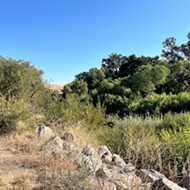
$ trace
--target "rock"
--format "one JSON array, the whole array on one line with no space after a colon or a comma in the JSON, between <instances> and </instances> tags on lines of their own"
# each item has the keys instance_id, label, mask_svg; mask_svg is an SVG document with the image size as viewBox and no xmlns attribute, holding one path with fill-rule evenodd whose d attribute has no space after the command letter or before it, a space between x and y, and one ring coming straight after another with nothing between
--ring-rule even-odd
<instances>
[{"instance_id":1,"label":"rock","mask_svg":"<svg viewBox=\"0 0 190 190\"><path fill-rule=\"evenodd\" d=\"M112 161L112 154L108 148L108 147L104 145L100 147L98 151L98 155L99 154L101 159L103 163L111 163Z\"/></svg>"},{"instance_id":2,"label":"rock","mask_svg":"<svg viewBox=\"0 0 190 190\"><path fill-rule=\"evenodd\" d=\"M150 183L148 182L152 183L159 179L164 178L166 178L164 175L154 170L150 170L142 169L141 170L137 170L136 173L137 176L140 177L143 183Z\"/></svg>"},{"instance_id":3,"label":"rock","mask_svg":"<svg viewBox=\"0 0 190 190\"><path fill-rule=\"evenodd\" d=\"M38 137L43 137L46 141L42 146L42 148L46 153L56 155L56 158L64 159L68 159L79 167L84 167L88 172L89 176L93 181L96 180L101 188L99 189L112 190L184 190L183 186L189 190L190 190L189 184L190 176L186 176L178 185L168 179L162 174L154 170L148 170L144 169L138 170L130 163L126 164L124 160L117 154L112 154L108 147L104 145L99 148L98 152L92 147L88 145L81 150L74 143L74 136L70 133L66 132L61 138L58 136L53 136L53 131L48 127L42 125L37 128Z\"/></svg>"},{"instance_id":4,"label":"rock","mask_svg":"<svg viewBox=\"0 0 190 190\"><path fill-rule=\"evenodd\" d=\"M72 134L68 132L66 132L61 138L62 140L67 142L71 142L75 139L74 138L73 134Z\"/></svg>"},{"instance_id":5,"label":"rock","mask_svg":"<svg viewBox=\"0 0 190 190\"><path fill-rule=\"evenodd\" d=\"M187 189L188 190L190 190L190 175L186 176L178 183L178 185Z\"/></svg>"},{"instance_id":6,"label":"rock","mask_svg":"<svg viewBox=\"0 0 190 190\"><path fill-rule=\"evenodd\" d=\"M147 183L143 184L144 183L140 184L140 187L139 185L138 190L152 190L152 186L151 188L152 184L151 183Z\"/></svg>"},{"instance_id":7,"label":"rock","mask_svg":"<svg viewBox=\"0 0 190 190\"><path fill-rule=\"evenodd\" d=\"M43 124L39 126L38 126L36 130L37 134L37 137L45 138L49 138L53 136L54 134L53 135L53 130Z\"/></svg>"},{"instance_id":8,"label":"rock","mask_svg":"<svg viewBox=\"0 0 190 190\"><path fill-rule=\"evenodd\" d=\"M50 154L58 154L62 152L63 148L63 142L61 138L57 136L55 137L50 138L47 142L46 140L46 142L42 147L42 149L46 152Z\"/></svg>"},{"instance_id":9,"label":"rock","mask_svg":"<svg viewBox=\"0 0 190 190\"><path fill-rule=\"evenodd\" d=\"M105 180L106 179L110 179L112 175L111 171L106 167L102 167L98 169L95 174L97 178L100 178Z\"/></svg>"},{"instance_id":10,"label":"rock","mask_svg":"<svg viewBox=\"0 0 190 190\"><path fill-rule=\"evenodd\" d=\"M179 186L175 183L166 178L161 178L157 180L152 184L152 190L184 190L186 189Z\"/></svg>"},{"instance_id":11,"label":"rock","mask_svg":"<svg viewBox=\"0 0 190 190\"><path fill-rule=\"evenodd\" d=\"M115 183L118 190L137 190L141 184L141 179L134 174L136 173L126 173L125 174L121 174L117 175L117 178L115 175L115 178L110 179Z\"/></svg>"},{"instance_id":12,"label":"rock","mask_svg":"<svg viewBox=\"0 0 190 190\"><path fill-rule=\"evenodd\" d=\"M103 188L104 189L106 189L108 187L109 190L129 190L137 190L139 186L140 188L141 183L141 179L134 174L136 173L120 173L118 167L113 165L107 164L104 163L96 172L96 178L100 181ZM110 187L108 186L109 184L110 186Z\"/></svg>"},{"instance_id":13,"label":"rock","mask_svg":"<svg viewBox=\"0 0 190 190\"><path fill-rule=\"evenodd\" d=\"M123 169L119 172L124 173L122 172L127 173L134 172L136 170L135 166L134 166L130 163L127 164L123 167L125 168L121 168Z\"/></svg>"},{"instance_id":14,"label":"rock","mask_svg":"<svg viewBox=\"0 0 190 190\"><path fill-rule=\"evenodd\" d=\"M79 167L84 167L89 171L90 175L95 176L96 171L99 169L102 164L102 162L98 155L95 151L91 146L87 145L87 147L86 145L78 155L75 161L75 164Z\"/></svg>"},{"instance_id":15,"label":"rock","mask_svg":"<svg viewBox=\"0 0 190 190\"><path fill-rule=\"evenodd\" d=\"M64 141L63 145L63 149L69 151L74 150L74 148L73 144L74 138L73 134L72 134L68 132L67 132L60 138Z\"/></svg>"},{"instance_id":16,"label":"rock","mask_svg":"<svg viewBox=\"0 0 190 190\"><path fill-rule=\"evenodd\" d=\"M112 160L111 164L112 164L119 167L125 167L126 165L126 164L122 158L117 154L113 154L112 156Z\"/></svg>"},{"instance_id":17,"label":"rock","mask_svg":"<svg viewBox=\"0 0 190 190\"><path fill-rule=\"evenodd\" d=\"M95 152L94 148L88 145L83 148L81 153L86 156L92 156L96 153Z\"/></svg>"}]
</instances>

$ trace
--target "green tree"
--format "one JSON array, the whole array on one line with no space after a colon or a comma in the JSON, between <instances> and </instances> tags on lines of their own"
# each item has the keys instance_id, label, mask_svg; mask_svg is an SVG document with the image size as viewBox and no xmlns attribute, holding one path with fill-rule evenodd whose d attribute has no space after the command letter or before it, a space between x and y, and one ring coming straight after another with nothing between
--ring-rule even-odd
<instances>
[{"instance_id":1,"label":"green tree","mask_svg":"<svg viewBox=\"0 0 190 190\"><path fill-rule=\"evenodd\" d=\"M162 65L154 65L156 66L148 65L143 65L139 67L138 67L136 71L132 77L131 76L130 80L132 84L132 89L136 92L140 91L141 93L142 91L143 95L146 95L156 90L156 87L162 84L164 84L169 73L169 69L166 67Z\"/></svg>"},{"instance_id":2,"label":"green tree","mask_svg":"<svg viewBox=\"0 0 190 190\"><path fill-rule=\"evenodd\" d=\"M126 57L128 56L123 56L123 62L120 67L119 72L119 76L122 77L127 77L134 74L135 71L139 66L144 65L156 65L159 60L159 57L158 56L152 57L144 57L146 56L137 57L134 55L129 55L131 56Z\"/></svg>"},{"instance_id":3,"label":"green tree","mask_svg":"<svg viewBox=\"0 0 190 190\"><path fill-rule=\"evenodd\" d=\"M120 67L123 63L123 56L120 54L112 53L109 57L105 59L106 58L102 59L102 68L105 69L106 73L107 73L108 77L117 78L119 74L119 71Z\"/></svg>"},{"instance_id":4,"label":"green tree","mask_svg":"<svg viewBox=\"0 0 190 190\"><path fill-rule=\"evenodd\" d=\"M188 33L187 38L188 36L188 40L187 42L180 45L177 45L176 43L176 39L173 37L166 39L163 43L164 48L162 52L162 56L166 58L170 63L175 63L175 64L182 60L189 60L190 62L190 33Z\"/></svg>"},{"instance_id":5,"label":"green tree","mask_svg":"<svg viewBox=\"0 0 190 190\"><path fill-rule=\"evenodd\" d=\"M101 82L105 79L105 73L104 69L101 69L94 68L90 69L88 72L84 72L77 75L74 77L76 78L75 81L84 80L88 85L88 89L91 90L97 88Z\"/></svg>"},{"instance_id":6,"label":"green tree","mask_svg":"<svg viewBox=\"0 0 190 190\"><path fill-rule=\"evenodd\" d=\"M182 92L189 91L190 85L190 62L186 61L180 61L176 64L173 64L169 65L170 73L170 75L168 76L166 84L164 86L164 91L167 93L172 93L176 94Z\"/></svg>"}]
</instances>

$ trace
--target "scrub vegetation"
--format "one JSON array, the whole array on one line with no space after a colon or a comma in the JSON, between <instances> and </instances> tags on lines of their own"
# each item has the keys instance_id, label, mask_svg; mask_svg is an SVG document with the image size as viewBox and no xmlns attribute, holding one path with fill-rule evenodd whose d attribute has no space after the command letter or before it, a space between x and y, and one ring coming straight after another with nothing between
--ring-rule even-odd
<instances>
[{"instance_id":1,"label":"scrub vegetation","mask_svg":"<svg viewBox=\"0 0 190 190\"><path fill-rule=\"evenodd\" d=\"M0 56L0 131L2 138L8 135L23 133L35 128L37 124L44 123L54 127L58 131L74 127L82 124L83 128L94 135L100 143L108 145L113 152L118 153L128 162L130 162L138 168L150 168L155 169L163 173L168 177L173 180L180 178L184 175L190 174L190 108L190 41L184 44L178 45L175 38L167 38L163 44L162 58L158 56L152 57L131 55L127 56L115 53L103 59L101 69L93 68L86 72L77 74L74 81L64 86L61 94L50 89L48 83L42 79L43 71L37 69L29 62L22 60L7 59ZM79 177L80 170L77 174L68 173L69 176Z\"/></svg>"}]
</instances>

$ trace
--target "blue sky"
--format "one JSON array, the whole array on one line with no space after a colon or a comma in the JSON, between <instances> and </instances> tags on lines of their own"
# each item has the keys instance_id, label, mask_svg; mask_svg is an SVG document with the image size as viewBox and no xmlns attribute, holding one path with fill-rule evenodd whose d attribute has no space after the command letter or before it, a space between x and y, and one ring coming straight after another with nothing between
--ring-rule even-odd
<instances>
[{"instance_id":1,"label":"blue sky","mask_svg":"<svg viewBox=\"0 0 190 190\"><path fill-rule=\"evenodd\" d=\"M179 44L188 41L186 36L190 29L190 1L188 0L0 0L0 54L6 58L11 57L15 59L23 59L31 62L36 67L43 70L45 73L44 78L53 83L65 84L72 81L75 75L79 73L95 67L100 68L102 58L106 58L112 53L119 53L125 55L136 54L137 56L144 55L153 56L161 54L162 48L162 42L169 37L175 37Z\"/></svg>"}]
</instances>

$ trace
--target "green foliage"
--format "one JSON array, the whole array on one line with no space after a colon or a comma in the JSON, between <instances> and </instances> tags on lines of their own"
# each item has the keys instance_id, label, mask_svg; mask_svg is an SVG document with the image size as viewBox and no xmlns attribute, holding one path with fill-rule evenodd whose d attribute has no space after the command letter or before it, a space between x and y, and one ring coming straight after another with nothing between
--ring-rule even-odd
<instances>
[{"instance_id":1,"label":"green foliage","mask_svg":"<svg viewBox=\"0 0 190 190\"><path fill-rule=\"evenodd\" d=\"M182 92L188 91L189 89L190 80L189 82L190 72L190 63L186 61L180 61L176 64L173 64L169 66L170 72L170 74L165 85L164 86L164 91L167 93L171 93L176 94Z\"/></svg>"},{"instance_id":2,"label":"green foliage","mask_svg":"<svg viewBox=\"0 0 190 190\"><path fill-rule=\"evenodd\" d=\"M159 169L157 167L161 168L160 164L160 157L162 145L158 138L156 135L156 128L161 122L161 118L153 118L155 119L150 118L142 119L144 118L134 116L130 116L123 120L119 120L115 121L115 124L113 128L106 127L100 129L97 133L99 138L103 143L107 144L112 151L121 154L126 161L134 164L138 168L142 167L143 168L154 168Z\"/></svg>"},{"instance_id":3,"label":"green foliage","mask_svg":"<svg viewBox=\"0 0 190 190\"><path fill-rule=\"evenodd\" d=\"M45 84L42 80L42 76L43 72L41 70L37 70L37 69L30 65L30 63L22 60L17 61L12 59L4 59L2 56L0 59L0 93L5 96L8 97L13 97L18 99L22 99L26 101L31 102L35 101L45 88Z\"/></svg>"},{"instance_id":4,"label":"green foliage","mask_svg":"<svg viewBox=\"0 0 190 190\"><path fill-rule=\"evenodd\" d=\"M105 71L106 70L102 69L93 68L88 71L90 72L84 72L79 74L75 76L76 78L75 82L77 82L81 80L85 81L88 85L88 89L91 90L97 88L101 82L105 79Z\"/></svg>"},{"instance_id":5,"label":"green foliage","mask_svg":"<svg viewBox=\"0 0 190 190\"><path fill-rule=\"evenodd\" d=\"M165 93L158 95L160 94L153 94L149 95L144 98L140 98L136 101L130 104L129 107L130 112L135 113L148 115L146 114L165 114L168 112L176 112L178 113L182 111L189 111L190 109L190 94L186 92L184 92L176 95L172 94L166 95Z\"/></svg>"},{"instance_id":6,"label":"green foliage","mask_svg":"<svg viewBox=\"0 0 190 190\"><path fill-rule=\"evenodd\" d=\"M113 78L117 78L119 73L119 69L120 67L123 63L123 56L120 54L113 53L108 57L110 58L104 59L102 61L102 68L105 69L107 76Z\"/></svg>"},{"instance_id":7,"label":"green foliage","mask_svg":"<svg viewBox=\"0 0 190 190\"><path fill-rule=\"evenodd\" d=\"M30 105L20 100L16 100L15 98L11 98L7 100L4 96L1 96L0 99L0 133L8 133L13 131L16 130L16 125L18 121L21 121L26 122L27 125L31 125L32 124L31 115L32 117L30 110L31 112L31 108Z\"/></svg>"},{"instance_id":8,"label":"green foliage","mask_svg":"<svg viewBox=\"0 0 190 190\"><path fill-rule=\"evenodd\" d=\"M131 80L132 86L135 91L139 91L145 94L146 95L156 90L156 87L162 84L164 84L169 73L169 69L167 67L160 65L153 66L151 65L145 65L138 67L138 68L130 80Z\"/></svg>"},{"instance_id":9,"label":"green foliage","mask_svg":"<svg viewBox=\"0 0 190 190\"><path fill-rule=\"evenodd\" d=\"M105 122L105 112L104 108L101 107L100 104L97 104L96 107L91 103L89 101L87 102L81 102L79 98L78 99L75 95L71 95L66 98L68 99L63 100L62 114L62 119L67 123L76 123L79 121L84 121L90 129L96 128L103 125Z\"/></svg>"},{"instance_id":10,"label":"green foliage","mask_svg":"<svg viewBox=\"0 0 190 190\"><path fill-rule=\"evenodd\" d=\"M184 127L177 126L178 130L170 130L164 129L159 133L160 137L160 141L165 145L165 149L166 149L162 156L163 160L163 165L170 164L171 169L175 175L175 176L179 175L177 176L187 175L189 171L188 166L189 168L189 153L190 141L189 137L190 133L190 127L182 128Z\"/></svg>"},{"instance_id":11,"label":"green foliage","mask_svg":"<svg viewBox=\"0 0 190 190\"><path fill-rule=\"evenodd\" d=\"M181 129L185 129L190 127L190 112L186 112L184 113L180 113L176 114L175 112L175 114L167 113L163 119L163 120L160 126L159 127L160 130L174 131L177 132L177 131L181 131Z\"/></svg>"},{"instance_id":12,"label":"green foliage","mask_svg":"<svg viewBox=\"0 0 190 190\"><path fill-rule=\"evenodd\" d=\"M182 113L180 114L167 114L166 116L158 117L149 117L151 116L145 118L136 116L129 116L122 120L120 119L113 118L114 123L114 127L109 127L99 128L99 130L96 130L98 137L103 143L108 145L111 150L120 154L126 161L134 164L138 168L148 168L155 169L163 173L169 177L177 176L181 176L189 171L187 167L189 163L189 151L190 141L189 137L190 133L190 122L189 124L190 117L190 113Z\"/></svg>"}]
</instances>

